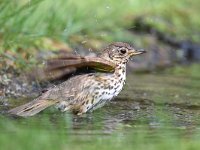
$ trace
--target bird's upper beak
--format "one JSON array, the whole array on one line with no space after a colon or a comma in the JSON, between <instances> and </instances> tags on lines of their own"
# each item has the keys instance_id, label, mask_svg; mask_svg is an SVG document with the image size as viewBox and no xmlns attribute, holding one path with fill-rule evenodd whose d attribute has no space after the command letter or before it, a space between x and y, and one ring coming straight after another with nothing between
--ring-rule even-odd
<instances>
[{"instance_id":1,"label":"bird's upper beak","mask_svg":"<svg viewBox=\"0 0 200 150\"><path fill-rule=\"evenodd\" d=\"M146 51L141 49L142 50L138 50L132 49L134 50L129 50L128 55L131 56L142 54L147 52Z\"/></svg>"}]
</instances>

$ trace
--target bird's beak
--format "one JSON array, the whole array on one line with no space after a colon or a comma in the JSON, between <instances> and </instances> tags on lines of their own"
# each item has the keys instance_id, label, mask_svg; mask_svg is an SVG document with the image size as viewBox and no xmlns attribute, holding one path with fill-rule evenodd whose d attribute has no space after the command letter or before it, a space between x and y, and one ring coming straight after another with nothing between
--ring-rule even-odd
<instances>
[{"instance_id":1,"label":"bird's beak","mask_svg":"<svg viewBox=\"0 0 200 150\"><path fill-rule=\"evenodd\" d=\"M130 55L128 56L133 56L141 54L146 53L146 51L141 49L142 50L138 50L132 49L134 50L129 50L128 54Z\"/></svg>"}]
</instances>

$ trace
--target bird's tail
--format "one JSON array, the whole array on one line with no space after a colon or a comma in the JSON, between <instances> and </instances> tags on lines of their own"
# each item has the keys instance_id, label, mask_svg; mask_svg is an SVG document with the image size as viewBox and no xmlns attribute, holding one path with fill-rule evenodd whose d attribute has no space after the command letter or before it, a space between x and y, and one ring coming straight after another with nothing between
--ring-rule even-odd
<instances>
[{"instance_id":1,"label":"bird's tail","mask_svg":"<svg viewBox=\"0 0 200 150\"><path fill-rule=\"evenodd\" d=\"M10 114L12 114L24 117L32 116L38 113L48 107L58 102L54 100L45 100L37 99L35 100L34 100L18 107L12 109L7 112Z\"/></svg>"}]
</instances>

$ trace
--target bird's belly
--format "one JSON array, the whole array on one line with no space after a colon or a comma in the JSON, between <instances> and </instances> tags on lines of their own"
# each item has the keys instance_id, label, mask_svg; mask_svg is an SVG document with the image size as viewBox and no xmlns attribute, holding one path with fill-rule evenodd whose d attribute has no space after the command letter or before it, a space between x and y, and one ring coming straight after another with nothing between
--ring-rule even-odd
<instances>
[{"instance_id":1,"label":"bird's belly","mask_svg":"<svg viewBox=\"0 0 200 150\"><path fill-rule=\"evenodd\" d=\"M123 84L119 84L121 85L116 86L111 89L103 89L98 92L102 94L101 95L100 94L96 100L95 101L95 105L94 103L90 109L90 111L92 111L105 105L107 101L110 101L111 99L119 94L123 87Z\"/></svg>"},{"instance_id":2,"label":"bird's belly","mask_svg":"<svg viewBox=\"0 0 200 150\"><path fill-rule=\"evenodd\" d=\"M99 97L99 99L108 100L112 99L114 96L114 91L110 90L106 90L102 93L105 93L103 94Z\"/></svg>"},{"instance_id":3,"label":"bird's belly","mask_svg":"<svg viewBox=\"0 0 200 150\"><path fill-rule=\"evenodd\" d=\"M77 106L80 107L80 112L85 112L92 111L103 106L114 97L118 95L122 89L125 82L125 78L122 78L114 80L114 82L110 81L109 84L102 84L101 82L100 86L98 83L92 84L90 84L89 89L84 89L72 97L72 100L70 100L68 98L60 103L59 103L57 107L62 111L77 109ZM115 82L118 81L120 82ZM70 103L68 102L70 101Z\"/></svg>"}]
</instances>

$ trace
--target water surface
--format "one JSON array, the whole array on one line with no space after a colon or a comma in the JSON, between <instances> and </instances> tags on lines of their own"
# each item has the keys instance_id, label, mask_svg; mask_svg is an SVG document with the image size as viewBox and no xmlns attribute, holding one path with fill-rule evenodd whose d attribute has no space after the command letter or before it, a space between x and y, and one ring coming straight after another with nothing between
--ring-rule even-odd
<instances>
[{"instance_id":1,"label":"water surface","mask_svg":"<svg viewBox=\"0 0 200 150\"><path fill-rule=\"evenodd\" d=\"M8 140L14 136L22 139L21 143L23 148L23 141L29 143L31 138L33 143L43 139L46 145L51 145L50 141L52 140L59 145L57 148L64 146L76 149L80 149L83 147L91 149L98 147L114 149L119 149L125 146L129 149L133 147L140 149L145 149L144 142L156 149L160 147L169 148L170 143L176 141L180 144L175 148L181 148L181 145L184 145L186 140L194 142L196 141L200 141L200 92L200 78L176 75L164 74L151 74L145 75L128 75L126 85L120 95L114 99L104 107L93 112L80 117L67 113L61 113L51 108L33 117L27 119L21 118L14 118L7 116L2 117L0 125L1 130L0 143L6 146L6 140L2 141L3 137ZM184 146L186 148L191 146L191 143ZM107 142L107 146L103 145ZM13 145L17 144L15 141ZM54 144L50 149L55 146ZM198 143L196 146L200 146Z\"/></svg>"}]
</instances>

